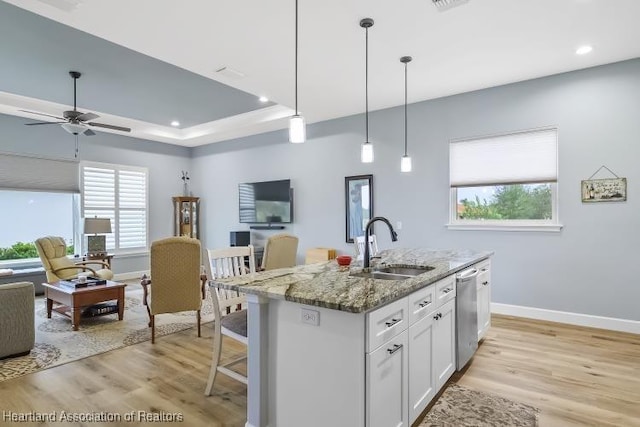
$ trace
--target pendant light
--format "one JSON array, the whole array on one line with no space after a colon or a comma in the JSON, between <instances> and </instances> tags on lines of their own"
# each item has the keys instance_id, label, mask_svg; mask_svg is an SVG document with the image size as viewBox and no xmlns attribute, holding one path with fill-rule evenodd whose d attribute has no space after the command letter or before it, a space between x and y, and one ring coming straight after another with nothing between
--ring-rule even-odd
<instances>
[{"instance_id":1,"label":"pendant light","mask_svg":"<svg viewBox=\"0 0 640 427\"><path fill-rule=\"evenodd\" d=\"M411 157L408 156L407 151L407 141L408 137L407 132L407 64L412 60L412 56L404 56L400 58L400 62L404 64L405 69L405 73L404 110L404 155L401 160L401 172L411 172L412 168L412 164Z\"/></svg>"},{"instance_id":2,"label":"pendant light","mask_svg":"<svg viewBox=\"0 0 640 427\"><path fill-rule=\"evenodd\" d=\"M298 113L298 0L296 0L295 3L295 114L290 118L289 135L289 141L292 143L304 143L306 139L306 130L304 118Z\"/></svg>"},{"instance_id":3,"label":"pendant light","mask_svg":"<svg viewBox=\"0 0 640 427\"><path fill-rule=\"evenodd\" d=\"M369 130L368 107L368 30L374 23L373 19L369 18L365 18L360 21L360 26L365 29L365 39L366 43L365 54L365 110L366 132L365 142L361 146L361 163L372 163L374 159L373 145L369 141Z\"/></svg>"}]
</instances>

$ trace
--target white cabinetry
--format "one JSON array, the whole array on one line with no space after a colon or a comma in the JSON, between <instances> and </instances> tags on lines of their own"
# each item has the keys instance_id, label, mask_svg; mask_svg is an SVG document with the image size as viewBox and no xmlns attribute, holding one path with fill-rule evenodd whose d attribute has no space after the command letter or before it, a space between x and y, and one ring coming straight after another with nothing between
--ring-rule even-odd
<instances>
[{"instance_id":1,"label":"white cabinetry","mask_svg":"<svg viewBox=\"0 0 640 427\"><path fill-rule=\"evenodd\" d=\"M410 425L408 419L408 348L407 329L409 316L408 309L408 296L371 312L367 317L366 389L366 426L371 427L406 427Z\"/></svg>"},{"instance_id":2,"label":"white cabinetry","mask_svg":"<svg viewBox=\"0 0 640 427\"><path fill-rule=\"evenodd\" d=\"M436 390L440 390L456 369L456 353L455 330L456 325L455 304L454 298L437 309L433 316L435 322L433 344L435 350L433 358L433 370L435 377L435 382Z\"/></svg>"},{"instance_id":3,"label":"white cabinetry","mask_svg":"<svg viewBox=\"0 0 640 427\"><path fill-rule=\"evenodd\" d=\"M421 414L435 395L435 378L433 368L434 351L436 348L434 345L434 327L435 321L430 314L409 327L408 338L409 344L409 368L410 372L409 385L409 419L412 422Z\"/></svg>"},{"instance_id":4,"label":"white cabinetry","mask_svg":"<svg viewBox=\"0 0 640 427\"><path fill-rule=\"evenodd\" d=\"M455 276L449 276L369 314L367 324L367 339L366 370L367 386L366 390L367 426L410 426L424 410L455 370Z\"/></svg>"},{"instance_id":5,"label":"white cabinetry","mask_svg":"<svg viewBox=\"0 0 640 427\"><path fill-rule=\"evenodd\" d=\"M491 324L491 313L490 309L491 301L491 260L486 260L474 265L479 271L477 278L477 302L478 324L478 341L480 341L486 334Z\"/></svg>"},{"instance_id":6,"label":"white cabinetry","mask_svg":"<svg viewBox=\"0 0 640 427\"><path fill-rule=\"evenodd\" d=\"M408 350L407 331L406 329L371 353L366 355L366 368L368 373L367 394L366 398L368 410L367 419L367 427L409 427L407 402L408 386Z\"/></svg>"}]
</instances>

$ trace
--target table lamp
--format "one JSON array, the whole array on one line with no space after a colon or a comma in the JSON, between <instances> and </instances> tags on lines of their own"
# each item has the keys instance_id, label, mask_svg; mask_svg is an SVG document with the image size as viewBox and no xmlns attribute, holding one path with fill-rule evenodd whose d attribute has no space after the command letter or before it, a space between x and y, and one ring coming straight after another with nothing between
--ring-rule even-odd
<instances>
[{"instance_id":1,"label":"table lamp","mask_svg":"<svg viewBox=\"0 0 640 427\"><path fill-rule=\"evenodd\" d=\"M92 255L97 255L106 254L106 236L97 234L112 233L110 218L99 218L95 217L93 218L84 218L84 234L87 234L87 254Z\"/></svg>"}]
</instances>

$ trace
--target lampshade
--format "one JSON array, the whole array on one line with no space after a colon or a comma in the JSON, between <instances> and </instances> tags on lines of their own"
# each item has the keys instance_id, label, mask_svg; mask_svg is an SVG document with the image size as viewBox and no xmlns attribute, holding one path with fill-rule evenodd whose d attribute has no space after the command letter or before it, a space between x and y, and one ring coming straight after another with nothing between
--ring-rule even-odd
<instances>
[{"instance_id":1,"label":"lampshade","mask_svg":"<svg viewBox=\"0 0 640 427\"><path fill-rule=\"evenodd\" d=\"M401 172L411 172L412 170L412 166L411 157L407 155L406 155L401 158Z\"/></svg>"},{"instance_id":2,"label":"lampshade","mask_svg":"<svg viewBox=\"0 0 640 427\"><path fill-rule=\"evenodd\" d=\"M110 233L112 232L110 218L99 218L96 217L92 218L84 218L84 234L99 234Z\"/></svg>"},{"instance_id":3,"label":"lampshade","mask_svg":"<svg viewBox=\"0 0 640 427\"><path fill-rule=\"evenodd\" d=\"M306 135L305 122L303 117L299 115L295 115L290 118L289 139L291 143L304 143L306 139Z\"/></svg>"},{"instance_id":4,"label":"lampshade","mask_svg":"<svg viewBox=\"0 0 640 427\"><path fill-rule=\"evenodd\" d=\"M87 126L82 124L72 123L64 123L60 125L64 130L72 134L76 135L81 134L87 130Z\"/></svg>"},{"instance_id":5,"label":"lampshade","mask_svg":"<svg viewBox=\"0 0 640 427\"><path fill-rule=\"evenodd\" d=\"M361 162L364 163L372 163L374 160L374 155L373 146L370 142L366 142L361 145Z\"/></svg>"}]
</instances>

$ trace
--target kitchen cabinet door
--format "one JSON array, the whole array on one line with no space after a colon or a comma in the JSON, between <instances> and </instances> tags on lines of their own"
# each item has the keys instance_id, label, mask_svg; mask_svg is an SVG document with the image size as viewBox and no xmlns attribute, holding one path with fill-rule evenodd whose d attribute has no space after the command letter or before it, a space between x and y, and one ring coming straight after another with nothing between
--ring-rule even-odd
<instances>
[{"instance_id":1,"label":"kitchen cabinet door","mask_svg":"<svg viewBox=\"0 0 640 427\"><path fill-rule=\"evenodd\" d=\"M406 329L373 352L366 354L367 385L366 389L367 427L409 427L408 411L408 333Z\"/></svg>"},{"instance_id":2,"label":"kitchen cabinet door","mask_svg":"<svg viewBox=\"0 0 640 427\"><path fill-rule=\"evenodd\" d=\"M478 341L480 341L486 334L491 324L491 282L490 261L486 261L478 265L479 273L477 279L477 296L478 328Z\"/></svg>"},{"instance_id":3,"label":"kitchen cabinet door","mask_svg":"<svg viewBox=\"0 0 640 427\"><path fill-rule=\"evenodd\" d=\"M434 325L435 321L433 317L436 314L432 312L414 324L409 327L408 339L409 351L409 417L410 423L413 423L416 419L428 405L435 395L435 378L433 374L434 332Z\"/></svg>"},{"instance_id":4,"label":"kitchen cabinet door","mask_svg":"<svg viewBox=\"0 0 640 427\"><path fill-rule=\"evenodd\" d=\"M456 323L455 298L440 307L434 313L434 334L433 345L436 350L433 355L436 393L440 390L455 370L456 364L456 354L455 329Z\"/></svg>"}]
</instances>

